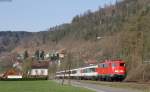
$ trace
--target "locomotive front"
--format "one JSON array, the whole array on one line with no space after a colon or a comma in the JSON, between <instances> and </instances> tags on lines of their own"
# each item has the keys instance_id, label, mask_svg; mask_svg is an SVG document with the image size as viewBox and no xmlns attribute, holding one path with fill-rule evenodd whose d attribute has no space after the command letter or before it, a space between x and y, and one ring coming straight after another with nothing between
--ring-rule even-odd
<instances>
[{"instance_id":1,"label":"locomotive front","mask_svg":"<svg viewBox=\"0 0 150 92\"><path fill-rule=\"evenodd\" d=\"M125 62L121 60L117 61L116 61L112 63L112 74L115 79L121 80L125 79L126 75L126 71Z\"/></svg>"}]
</instances>

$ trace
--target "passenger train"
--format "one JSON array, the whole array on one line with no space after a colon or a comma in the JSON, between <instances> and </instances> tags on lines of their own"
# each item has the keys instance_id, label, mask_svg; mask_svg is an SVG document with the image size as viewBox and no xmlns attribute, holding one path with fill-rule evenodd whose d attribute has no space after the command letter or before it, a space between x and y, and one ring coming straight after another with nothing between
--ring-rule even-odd
<instances>
[{"instance_id":1,"label":"passenger train","mask_svg":"<svg viewBox=\"0 0 150 92\"><path fill-rule=\"evenodd\" d=\"M106 60L105 62L94 65L83 67L78 68L69 70L61 71L56 72L56 78L64 78L62 77L66 78L79 79L83 80L84 79L94 80L92 79L97 80L111 81L115 81L117 80L121 81L125 79L126 75L126 71L125 62L122 60Z\"/></svg>"}]
</instances>

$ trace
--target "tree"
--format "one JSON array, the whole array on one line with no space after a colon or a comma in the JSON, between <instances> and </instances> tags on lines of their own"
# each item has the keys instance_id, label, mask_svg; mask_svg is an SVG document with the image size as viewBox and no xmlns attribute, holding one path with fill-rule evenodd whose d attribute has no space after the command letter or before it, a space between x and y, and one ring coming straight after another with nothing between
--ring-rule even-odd
<instances>
[{"instance_id":1,"label":"tree","mask_svg":"<svg viewBox=\"0 0 150 92\"><path fill-rule=\"evenodd\" d=\"M59 53L54 53L52 54L51 54L50 58L52 61L56 61L59 60Z\"/></svg>"},{"instance_id":2,"label":"tree","mask_svg":"<svg viewBox=\"0 0 150 92\"><path fill-rule=\"evenodd\" d=\"M32 60L30 59L26 59L24 63L23 64L22 69L23 67L23 72L24 76L26 76L27 77L29 72L31 68Z\"/></svg>"},{"instance_id":3,"label":"tree","mask_svg":"<svg viewBox=\"0 0 150 92\"><path fill-rule=\"evenodd\" d=\"M65 75L66 73L69 74L68 78L68 82L69 86L71 83L71 79L70 81L71 77L70 76L71 72L72 71L70 71L73 65L73 53L72 52L68 52L61 65L61 66L64 70L64 72L65 70L64 75L62 79L62 83L60 84L64 85Z\"/></svg>"},{"instance_id":4,"label":"tree","mask_svg":"<svg viewBox=\"0 0 150 92\"><path fill-rule=\"evenodd\" d=\"M40 51L38 50L37 49L34 55L37 61L38 60L40 59Z\"/></svg>"},{"instance_id":5,"label":"tree","mask_svg":"<svg viewBox=\"0 0 150 92\"><path fill-rule=\"evenodd\" d=\"M40 59L43 60L44 60L45 52L43 51L41 51L40 55Z\"/></svg>"},{"instance_id":6,"label":"tree","mask_svg":"<svg viewBox=\"0 0 150 92\"><path fill-rule=\"evenodd\" d=\"M24 59L27 59L29 56L28 51L26 49L24 52Z\"/></svg>"}]
</instances>

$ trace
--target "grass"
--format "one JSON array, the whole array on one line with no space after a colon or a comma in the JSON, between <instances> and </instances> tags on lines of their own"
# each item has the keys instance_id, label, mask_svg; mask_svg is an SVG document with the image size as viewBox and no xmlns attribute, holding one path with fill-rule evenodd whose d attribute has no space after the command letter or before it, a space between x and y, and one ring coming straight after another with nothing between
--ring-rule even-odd
<instances>
[{"instance_id":1,"label":"grass","mask_svg":"<svg viewBox=\"0 0 150 92\"><path fill-rule=\"evenodd\" d=\"M99 81L95 81L85 80L87 81L84 80L80 82L89 83L100 85L111 87L120 88L129 89L138 90L142 92L150 92L150 84L146 84L142 83L144 84L140 83L135 83L121 82L107 82Z\"/></svg>"},{"instance_id":2,"label":"grass","mask_svg":"<svg viewBox=\"0 0 150 92\"><path fill-rule=\"evenodd\" d=\"M87 89L75 87L66 85L62 86L61 85L56 83L53 81L0 81L0 92L94 92Z\"/></svg>"}]
</instances>

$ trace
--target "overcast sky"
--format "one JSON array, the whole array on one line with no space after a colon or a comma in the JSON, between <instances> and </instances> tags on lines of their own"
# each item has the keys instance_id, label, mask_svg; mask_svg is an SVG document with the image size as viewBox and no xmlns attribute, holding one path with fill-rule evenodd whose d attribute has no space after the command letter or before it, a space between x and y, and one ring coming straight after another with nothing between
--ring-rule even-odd
<instances>
[{"instance_id":1,"label":"overcast sky","mask_svg":"<svg viewBox=\"0 0 150 92\"><path fill-rule=\"evenodd\" d=\"M83 14L85 12L90 9L90 10L94 11L98 9L98 7L102 7L106 4L114 3L116 1L114 0L13 0L10 2L6 0L8 2L4 2L4 0L0 0L0 31L5 31L9 30L14 31L40 31L45 30L56 25L67 23L71 22L72 18L77 15L79 14Z\"/></svg>"}]
</instances>

